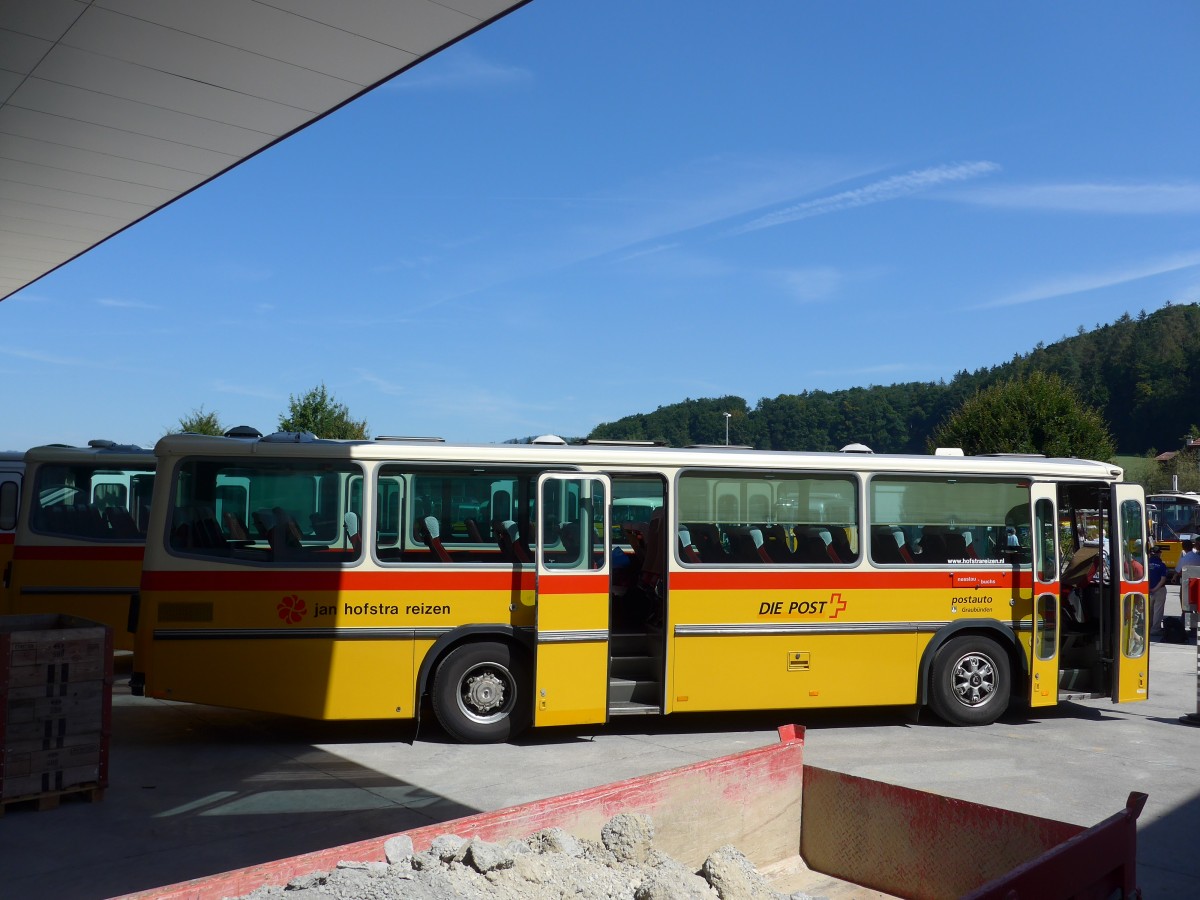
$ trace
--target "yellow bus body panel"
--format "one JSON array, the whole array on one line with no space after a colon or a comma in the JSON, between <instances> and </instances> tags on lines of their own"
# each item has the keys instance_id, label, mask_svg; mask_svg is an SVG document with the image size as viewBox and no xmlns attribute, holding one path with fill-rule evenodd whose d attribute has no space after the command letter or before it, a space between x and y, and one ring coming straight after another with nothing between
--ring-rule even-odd
<instances>
[{"instance_id":1,"label":"yellow bus body panel","mask_svg":"<svg viewBox=\"0 0 1200 900\"><path fill-rule=\"evenodd\" d=\"M114 650L133 650L134 636L128 630L131 597L138 589L142 566L141 558L134 559L70 558L68 548L63 548L62 559L21 559L19 548L12 565L12 581L8 593L8 612L12 614L62 614L80 617L109 626L112 632Z\"/></svg>"},{"instance_id":2,"label":"yellow bus body panel","mask_svg":"<svg viewBox=\"0 0 1200 900\"><path fill-rule=\"evenodd\" d=\"M953 621L977 619L1014 625L1014 615L1028 614L1029 600L1020 600L1010 586L990 588L909 588L829 590L818 589L742 590L673 590L671 597L671 672L667 711L700 711L910 705L918 702L920 657L938 630ZM1020 641L1027 654L1029 635L1021 631ZM716 633L693 635L688 633L704 629Z\"/></svg>"},{"instance_id":3,"label":"yellow bus body panel","mask_svg":"<svg viewBox=\"0 0 1200 900\"><path fill-rule=\"evenodd\" d=\"M607 688L608 644L605 640L581 643L540 644L537 653L537 683L535 691L535 725L565 725L604 722L607 716Z\"/></svg>"},{"instance_id":4,"label":"yellow bus body panel","mask_svg":"<svg viewBox=\"0 0 1200 900\"><path fill-rule=\"evenodd\" d=\"M599 723L607 720L609 642L601 638L555 641L553 636L574 633L608 635L609 595L606 588L605 593L571 593L543 592L538 595L537 624L539 635L536 656L534 724L538 726ZM563 587L570 586L574 576L542 576L542 585L553 580Z\"/></svg>"},{"instance_id":5,"label":"yellow bus body panel","mask_svg":"<svg viewBox=\"0 0 1200 900\"><path fill-rule=\"evenodd\" d=\"M420 631L441 633L463 625L492 622L528 627L532 625L532 595L515 603L510 591L213 591L145 591L141 615L156 617L149 631L144 627L135 667L146 673L146 696L323 719L362 719L413 718L416 714L418 670L436 638L414 636Z\"/></svg>"}]
</instances>

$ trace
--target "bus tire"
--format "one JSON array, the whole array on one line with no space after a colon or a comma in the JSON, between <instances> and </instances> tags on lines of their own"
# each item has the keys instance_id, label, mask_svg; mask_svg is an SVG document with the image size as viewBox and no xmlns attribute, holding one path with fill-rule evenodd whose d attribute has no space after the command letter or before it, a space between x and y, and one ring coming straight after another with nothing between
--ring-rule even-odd
<instances>
[{"instance_id":1,"label":"bus tire","mask_svg":"<svg viewBox=\"0 0 1200 900\"><path fill-rule=\"evenodd\" d=\"M933 664L930 703L935 713L947 723L955 725L984 725L993 723L1007 710L1011 695L1011 669L1008 654L994 641L981 635L968 635L950 640L938 650Z\"/></svg>"},{"instance_id":2,"label":"bus tire","mask_svg":"<svg viewBox=\"0 0 1200 900\"><path fill-rule=\"evenodd\" d=\"M461 645L452 650L436 668L432 686L432 706L439 723L453 737L465 743L491 743L509 740L525 730L530 724L533 713L528 661L524 650L511 644L494 641L481 641Z\"/></svg>"}]
</instances>

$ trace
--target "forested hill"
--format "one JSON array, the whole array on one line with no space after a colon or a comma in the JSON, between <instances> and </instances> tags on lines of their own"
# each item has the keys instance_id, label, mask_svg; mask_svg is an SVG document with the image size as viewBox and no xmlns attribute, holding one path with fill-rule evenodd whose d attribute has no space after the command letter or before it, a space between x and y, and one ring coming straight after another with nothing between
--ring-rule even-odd
<instances>
[{"instance_id":1,"label":"forested hill","mask_svg":"<svg viewBox=\"0 0 1200 900\"><path fill-rule=\"evenodd\" d=\"M1178 448L1192 425L1200 422L1200 304L1169 305L1153 313L1122 317L1117 321L1035 349L1000 366L957 373L950 382L918 382L834 391L809 391L761 399L752 410L742 397L733 396L685 401L599 425L588 437L613 440L661 440L672 446L725 443L726 412L730 412L729 442L779 450L835 450L857 441L879 452L928 452L927 440L933 429L965 399L993 383L1038 370L1056 373L1076 388L1082 400L1103 411L1121 455Z\"/></svg>"}]
</instances>

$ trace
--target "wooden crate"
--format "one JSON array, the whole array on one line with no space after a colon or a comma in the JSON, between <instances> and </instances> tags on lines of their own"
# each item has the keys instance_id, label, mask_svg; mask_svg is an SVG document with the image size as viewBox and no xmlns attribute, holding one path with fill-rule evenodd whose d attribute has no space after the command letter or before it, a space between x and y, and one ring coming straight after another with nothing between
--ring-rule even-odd
<instances>
[{"instance_id":1,"label":"wooden crate","mask_svg":"<svg viewBox=\"0 0 1200 900\"><path fill-rule=\"evenodd\" d=\"M35 800L39 809L53 808L61 795L76 792L85 793L89 799L98 799L107 784L113 672L112 637L108 626L72 616L50 614L0 616L0 816L9 803Z\"/></svg>"}]
</instances>

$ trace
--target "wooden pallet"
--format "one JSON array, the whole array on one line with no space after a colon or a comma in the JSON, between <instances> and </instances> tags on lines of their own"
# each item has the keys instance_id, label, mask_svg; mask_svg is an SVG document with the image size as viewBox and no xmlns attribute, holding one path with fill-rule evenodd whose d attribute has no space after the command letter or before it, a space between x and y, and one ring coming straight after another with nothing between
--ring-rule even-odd
<instances>
[{"instance_id":1,"label":"wooden pallet","mask_svg":"<svg viewBox=\"0 0 1200 900\"><path fill-rule=\"evenodd\" d=\"M10 807L25 807L40 811L56 809L64 798L72 798L91 803L98 802L103 799L104 789L96 783L73 786L61 790L8 798L0 798L0 817L3 817Z\"/></svg>"}]
</instances>

